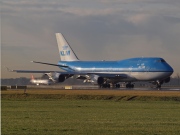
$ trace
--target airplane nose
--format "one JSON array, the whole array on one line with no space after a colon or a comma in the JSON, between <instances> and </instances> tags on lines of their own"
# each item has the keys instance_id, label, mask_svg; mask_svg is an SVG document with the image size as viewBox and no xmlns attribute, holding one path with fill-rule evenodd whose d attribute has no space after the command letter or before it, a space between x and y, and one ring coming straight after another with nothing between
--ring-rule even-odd
<instances>
[{"instance_id":1,"label":"airplane nose","mask_svg":"<svg viewBox=\"0 0 180 135\"><path fill-rule=\"evenodd\" d=\"M168 64L167 71L173 73L174 72L173 68L169 65Z\"/></svg>"}]
</instances>

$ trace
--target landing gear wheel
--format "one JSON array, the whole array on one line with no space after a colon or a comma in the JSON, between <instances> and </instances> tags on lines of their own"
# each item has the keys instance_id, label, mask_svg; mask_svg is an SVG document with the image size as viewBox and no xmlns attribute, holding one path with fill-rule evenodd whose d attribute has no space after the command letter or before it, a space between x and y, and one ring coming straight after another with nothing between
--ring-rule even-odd
<instances>
[{"instance_id":1,"label":"landing gear wheel","mask_svg":"<svg viewBox=\"0 0 180 135\"><path fill-rule=\"evenodd\" d=\"M116 84L116 88L120 88L120 84Z\"/></svg>"},{"instance_id":2,"label":"landing gear wheel","mask_svg":"<svg viewBox=\"0 0 180 135\"><path fill-rule=\"evenodd\" d=\"M161 89L161 85L163 84L163 81L157 81L156 88L158 88L158 90Z\"/></svg>"},{"instance_id":3,"label":"landing gear wheel","mask_svg":"<svg viewBox=\"0 0 180 135\"><path fill-rule=\"evenodd\" d=\"M106 83L102 85L102 88L110 88L110 84L109 84Z\"/></svg>"},{"instance_id":4,"label":"landing gear wheel","mask_svg":"<svg viewBox=\"0 0 180 135\"><path fill-rule=\"evenodd\" d=\"M156 88L160 89L161 87L162 86L158 84L156 87Z\"/></svg>"},{"instance_id":5,"label":"landing gear wheel","mask_svg":"<svg viewBox=\"0 0 180 135\"><path fill-rule=\"evenodd\" d=\"M107 84L103 84L102 87L102 88L106 88L107 86Z\"/></svg>"},{"instance_id":6,"label":"landing gear wheel","mask_svg":"<svg viewBox=\"0 0 180 135\"><path fill-rule=\"evenodd\" d=\"M110 88L110 84L107 84L107 88Z\"/></svg>"},{"instance_id":7,"label":"landing gear wheel","mask_svg":"<svg viewBox=\"0 0 180 135\"><path fill-rule=\"evenodd\" d=\"M134 88L134 84L128 83L127 85L126 83L126 88Z\"/></svg>"}]
</instances>

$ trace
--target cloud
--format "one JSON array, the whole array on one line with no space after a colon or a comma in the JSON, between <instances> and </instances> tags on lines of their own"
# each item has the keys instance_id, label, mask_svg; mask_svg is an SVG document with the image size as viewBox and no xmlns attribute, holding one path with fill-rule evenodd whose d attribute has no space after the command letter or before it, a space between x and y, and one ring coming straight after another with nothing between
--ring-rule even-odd
<instances>
[{"instance_id":1,"label":"cloud","mask_svg":"<svg viewBox=\"0 0 180 135\"><path fill-rule=\"evenodd\" d=\"M135 25L146 23L150 20L151 16L152 15L141 13L143 14L138 14L131 16L127 17L127 20Z\"/></svg>"},{"instance_id":2,"label":"cloud","mask_svg":"<svg viewBox=\"0 0 180 135\"><path fill-rule=\"evenodd\" d=\"M11 0L1 1L1 14L2 36L2 60L3 64L7 65L11 62L10 66L17 68L22 67L21 62L25 63L25 68L29 68L33 69L36 65L29 63L29 60L34 60L45 61L55 63L59 60L55 35L56 32L62 32L80 59L87 60L103 60L101 59L110 60L121 59L129 57L144 56L158 56L163 57L168 60L179 73L180 71L180 64L175 61L179 55L180 49L179 42L180 44L180 4L179 0L171 0L173 1L165 0L124 0L112 1L98 0L92 1L86 0L84 1L80 0L74 1L60 0L62 1L54 0L51 1L47 0L39 0L27 1L21 0L15 1ZM8 73L2 75L2 77L7 77L12 75ZM45 66L37 65L38 68L42 69L46 68ZM18 58L18 64L14 61ZM50 70L52 67L46 67ZM27 76L24 73L23 76Z\"/></svg>"}]
</instances>

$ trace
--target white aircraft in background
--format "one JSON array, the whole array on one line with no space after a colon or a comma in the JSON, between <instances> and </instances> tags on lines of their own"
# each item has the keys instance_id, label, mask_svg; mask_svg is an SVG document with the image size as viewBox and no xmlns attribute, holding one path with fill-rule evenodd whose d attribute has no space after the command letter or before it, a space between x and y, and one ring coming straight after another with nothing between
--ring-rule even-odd
<instances>
[{"instance_id":1,"label":"white aircraft in background","mask_svg":"<svg viewBox=\"0 0 180 135\"><path fill-rule=\"evenodd\" d=\"M52 82L48 79L34 79L34 76L32 74L30 82L33 84L38 85L42 85L40 84L46 85L50 85L51 83Z\"/></svg>"}]
</instances>

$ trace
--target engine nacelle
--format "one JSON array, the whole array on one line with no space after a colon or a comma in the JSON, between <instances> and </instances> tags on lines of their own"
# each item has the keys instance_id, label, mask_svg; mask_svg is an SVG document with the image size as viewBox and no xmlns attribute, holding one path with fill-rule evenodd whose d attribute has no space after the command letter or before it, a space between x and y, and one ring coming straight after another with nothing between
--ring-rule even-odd
<instances>
[{"instance_id":1,"label":"engine nacelle","mask_svg":"<svg viewBox=\"0 0 180 135\"><path fill-rule=\"evenodd\" d=\"M59 75L58 80L60 82L64 82L66 78L65 75Z\"/></svg>"},{"instance_id":2,"label":"engine nacelle","mask_svg":"<svg viewBox=\"0 0 180 135\"><path fill-rule=\"evenodd\" d=\"M100 85L104 83L104 78L102 77L97 76L99 75L92 75L91 78L91 83Z\"/></svg>"},{"instance_id":3,"label":"engine nacelle","mask_svg":"<svg viewBox=\"0 0 180 135\"><path fill-rule=\"evenodd\" d=\"M64 75L59 74L61 73L46 73L47 76L48 74L49 79L53 81L54 82L64 82L66 78L66 76Z\"/></svg>"}]
</instances>

